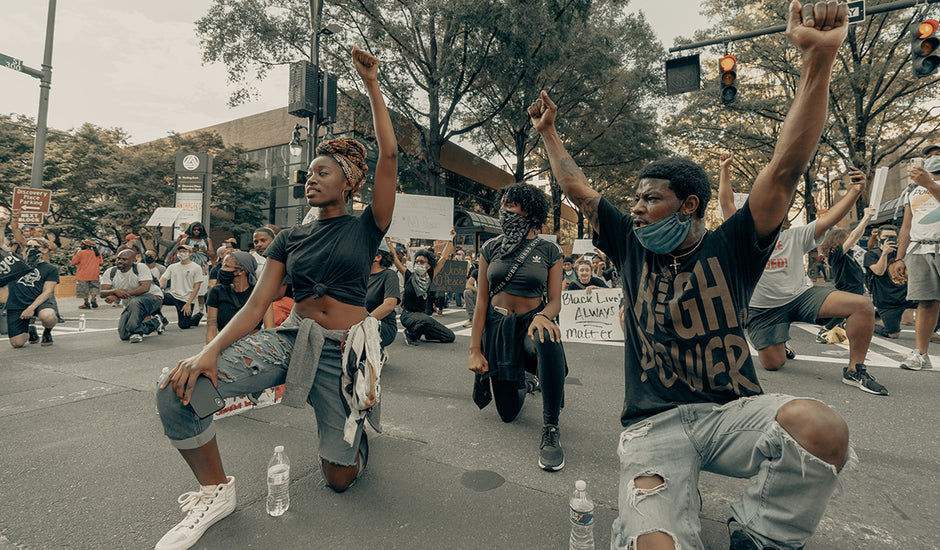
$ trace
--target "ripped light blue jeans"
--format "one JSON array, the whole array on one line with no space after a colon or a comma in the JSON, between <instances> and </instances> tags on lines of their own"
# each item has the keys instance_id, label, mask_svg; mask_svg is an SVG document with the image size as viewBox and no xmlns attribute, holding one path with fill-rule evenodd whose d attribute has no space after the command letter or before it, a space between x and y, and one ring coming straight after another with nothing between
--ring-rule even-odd
<instances>
[{"instance_id":1,"label":"ripped light blue jeans","mask_svg":"<svg viewBox=\"0 0 940 550\"><path fill-rule=\"evenodd\" d=\"M700 495L697 489L700 471L705 471L737 478L757 476L740 501L731 505L734 518L754 540L765 547L782 549L801 548L815 530L840 479L835 467L811 454L795 441L776 420L777 411L789 401L800 398L777 394L738 399L723 406L707 403L682 405L634 424L622 432L618 448L621 465L619 492L619 514L612 527L611 549L635 549L637 537L653 532L663 532L672 536L677 549L703 549L699 516L701 505ZM657 488L645 490L635 488L635 478L658 476L665 481ZM850 447L843 472L857 461Z\"/></svg>"}]
</instances>

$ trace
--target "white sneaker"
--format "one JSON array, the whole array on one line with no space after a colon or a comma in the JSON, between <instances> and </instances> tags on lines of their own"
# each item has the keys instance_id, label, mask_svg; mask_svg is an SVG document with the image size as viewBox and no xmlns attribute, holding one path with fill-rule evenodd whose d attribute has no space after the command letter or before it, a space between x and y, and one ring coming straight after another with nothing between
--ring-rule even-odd
<instances>
[{"instance_id":1,"label":"white sneaker","mask_svg":"<svg viewBox=\"0 0 940 550\"><path fill-rule=\"evenodd\" d=\"M236 506L236 498L234 476L227 476L228 483L210 486L201 486L201 491L185 493L178 498L181 509L187 514L184 519L164 535L156 545L154 550L184 550L193 546L210 526L232 513Z\"/></svg>"},{"instance_id":2,"label":"white sneaker","mask_svg":"<svg viewBox=\"0 0 940 550\"><path fill-rule=\"evenodd\" d=\"M928 369L932 368L929 356L925 354L921 354L918 349L913 349L899 366L903 369L918 371L924 369Z\"/></svg>"},{"instance_id":3,"label":"white sneaker","mask_svg":"<svg viewBox=\"0 0 940 550\"><path fill-rule=\"evenodd\" d=\"M140 334L131 334L129 337L129 342L133 344L134 343L139 343L143 341L143 336Z\"/></svg>"}]
</instances>

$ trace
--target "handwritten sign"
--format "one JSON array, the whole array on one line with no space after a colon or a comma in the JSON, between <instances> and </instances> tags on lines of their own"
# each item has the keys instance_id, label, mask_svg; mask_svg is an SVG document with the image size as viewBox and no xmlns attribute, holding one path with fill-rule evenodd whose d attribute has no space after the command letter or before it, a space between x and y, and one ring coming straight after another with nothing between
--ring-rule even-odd
<instances>
[{"instance_id":1,"label":"handwritten sign","mask_svg":"<svg viewBox=\"0 0 940 550\"><path fill-rule=\"evenodd\" d=\"M622 297L622 289L595 289L589 294L584 290L562 292L559 322L563 341L570 342L609 341L623 341L623 334L620 323L619 313Z\"/></svg>"},{"instance_id":2,"label":"handwritten sign","mask_svg":"<svg viewBox=\"0 0 940 550\"><path fill-rule=\"evenodd\" d=\"M15 187L13 193L12 208L15 210L38 212L48 214L50 211L50 204L52 191L47 189L38 189L19 187Z\"/></svg>"},{"instance_id":3,"label":"handwritten sign","mask_svg":"<svg viewBox=\"0 0 940 550\"><path fill-rule=\"evenodd\" d=\"M396 201L390 226L387 232L387 236L405 239L425 239L434 240L439 239L452 240L451 231L453 227L453 211L454 207L453 198L449 197L437 197L418 195L396 194Z\"/></svg>"},{"instance_id":4,"label":"handwritten sign","mask_svg":"<svg viewBox=\"0 0 940 550\"><path fill-rule=\"evenodd\" d=\"M466 285L469 262L456 260L446 260L439 273L434 276L430 290L437 292L443 291L448 292L458 292L462 293Z\"/></svg>"}]
</instances>

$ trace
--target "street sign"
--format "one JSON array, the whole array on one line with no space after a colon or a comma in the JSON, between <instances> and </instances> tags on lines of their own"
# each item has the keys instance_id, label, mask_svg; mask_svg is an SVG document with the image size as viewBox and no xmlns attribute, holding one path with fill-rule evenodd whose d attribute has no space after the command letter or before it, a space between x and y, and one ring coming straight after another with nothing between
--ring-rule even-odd
<instances>
[{"instance_id":1,"label":"street sign","mask_svg":"<svg viewBox=\"0 0 940 550\"><path fill-rule=\"evenodd\" d=\"M39 212L47 214L50 212L50 204L52 191L47 189L37 189L20 187L16 187L13 192L12 209L16 210L34 212Z\"/></svg>"},{"instance_id":2,"label":"street sign","mask_svg":"<svg viewBox=\"0 0 940 550\"><path fill-rule=\"evenodd\" d=\"M674 59L670 59L666 61L666 85L667 95L672 95L679 94L700 89L700 67L699 54L695 54L690 56Z\"/></svg>"},{"instance_id":3,"label":"street sign","mask_svg":"<svg viewBox=\"0 0 940 550\"><path fill-rule=\"evenodd\" d=\"M864 0L856 0L847 2L848 14L848 23L863 23L866 17L866 9Z\"/></svg>"},{"instance_id":4,"label":"street sign","mask_svg":"<svg viewBox=\"0 0 940 550\"><path fill-rule=\"evenodd\" d=\"M3 54L0 54L0 64L6 67L16 71L22 71L23 65L23 61Z\"/></svg>"}]
</instances>

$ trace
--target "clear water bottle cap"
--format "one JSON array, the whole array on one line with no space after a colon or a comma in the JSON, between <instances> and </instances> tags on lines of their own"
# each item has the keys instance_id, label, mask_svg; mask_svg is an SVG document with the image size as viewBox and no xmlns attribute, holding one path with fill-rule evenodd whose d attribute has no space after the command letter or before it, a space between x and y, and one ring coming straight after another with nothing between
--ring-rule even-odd
<instances>
[{"instance_id":1,"label":"clear water bottle cap","mask_svg":"<svg viewBox=\"0 0 940 550\"><path fill-rule=\"evenodd\" d=\"M576 490L581 491L587 490L586 489L586 482L582 480L577 480L575 486Z\"/></svg>"},{"instance_id":2,"label":"clear water bottle cap","mask_svg":"<svg viewBox=\"0 0 940 550\"><path fill-rule=\"evenodd\" d=\"M279 453L284 451L284 447L283 445L279 445L275 447L274 451L275 453Z\"/></svg>"}]
</instances>

